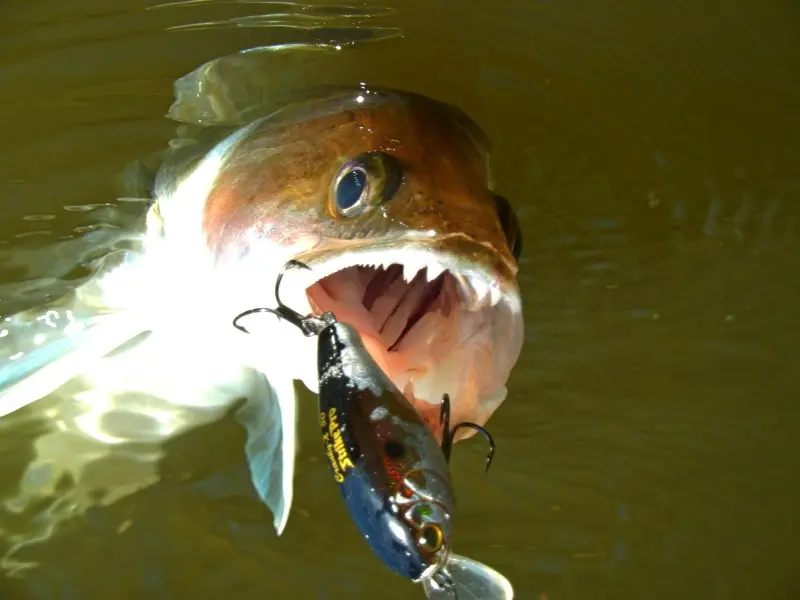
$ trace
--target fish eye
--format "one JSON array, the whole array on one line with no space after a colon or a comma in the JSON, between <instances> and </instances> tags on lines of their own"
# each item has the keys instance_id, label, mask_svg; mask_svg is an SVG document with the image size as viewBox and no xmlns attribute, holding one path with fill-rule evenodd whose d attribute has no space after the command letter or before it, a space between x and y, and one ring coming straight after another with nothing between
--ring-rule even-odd
<instances>
[{"instance_id":1,"label":"fish eye","mask_svg":"<svg viewBox=\"0 0 800 600\"><path fill-rule=\"evenodd\" d=\"M402 181L402 167L396 158L385 152L375 151L360 154L345 163L334 178L330 194L333 213L345 217L357 216L378 205L391 199L396 193Z\"/></svg>"},{"instance_id":2,"label":"fish eye","mask_svg":"<svg viewBox=\"0 0 800 600\"><path fill-rule=\"evenodd\" d=\"M443 533L441 527L435 524L426 524L421 531L421 536L419 540L419 545L422 550L426 552L433 553L437 552L442 548L444 541Z\"/></svg>"},{"instance_id":3,"label":"fish eye","mask_svg":"<svg viewBox=\"0 0 800 600\"><path fill-rule=\"evenodd\" d=\"M345 211L353 207L360 199L364 193L367 182L367 174L360 168L353 168L345 173L339 181L335 191L337 207L341 210Z\"/></svg>"}]
</instances>

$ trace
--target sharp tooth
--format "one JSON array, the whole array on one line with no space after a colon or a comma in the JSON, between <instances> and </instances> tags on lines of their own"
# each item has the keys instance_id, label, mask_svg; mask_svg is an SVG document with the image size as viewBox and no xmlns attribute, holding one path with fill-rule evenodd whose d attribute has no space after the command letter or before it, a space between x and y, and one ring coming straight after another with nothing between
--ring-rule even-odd
<instances>
[{"instance_id":1,"label":"sharp tooth","mask_svg":"<svg viewBox=\"0 0 800 600\"><path fill-rule=\"evenodd\" d=\"M427 280L432 281L435 279L445 271L445 269L442 265L437 263L434 263L427 266Z\"/></svg>"},{"instance_id":2,"label":"sharp tooth","mask_svg":"<svg viewBox=\"0 0 800 600\"><path fill-rule=\"evenodd\" d=\"M490 286L486 282L479 278L475 278L470 281L470 283L475 294L475 298L474 307L481 307L490 291Z\"/></svg>"},{"instance_id":3,"label":"sharp tooth","mask_svg":"<svg viewBox=\"0 0 800 600\"><path fill-rule=\"evenodd\" d=\"M459 288L459 292L462 298L464 299L468 306L471 305L474 294L471 287L463 274L457 273L453 275L458 284Z\"/></svg>"},{"instance_id":4,"label":"sharp tooth","mask_svg":"<svg viewBox=\"0 0 800 600\"><path fill-rule=\"evenodd\" d=\"M499 302L501 298L501 292L498 286L492 284L490 287L490 296L491 306L496 306Z\"/></svg>"},{"instance_id":5,"label":"sharp tooth","mask_svg":"<svg viewBox=\"0 0 800 600\"><path fill-rule=\"evenodd\" d=\"M411 282L421 268L422 265L414 265L407 263L403 267L403 277L406 282Z\"/></svg>"}]
</instances>

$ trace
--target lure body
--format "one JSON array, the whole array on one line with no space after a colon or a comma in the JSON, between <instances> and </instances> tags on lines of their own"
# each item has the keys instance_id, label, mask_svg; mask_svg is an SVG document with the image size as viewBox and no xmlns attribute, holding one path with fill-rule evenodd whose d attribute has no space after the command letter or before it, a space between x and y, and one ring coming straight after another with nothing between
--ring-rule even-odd
<instances>
[{"instance_id":1,"label":"lure body","mask_svg":"<svg viewBox=\"0 0 800 600\"><path fill-rule=\"evenodd\" d=\"M373 551L395 572L416 582L436 575L448 559L455 499L449 469L444 453L427 426L412 405L372 359L355 328L343 323L332 322L319 332L318 353L320 423L325 451L335 480L352 518Z\"/></svg>"}]
</instances>

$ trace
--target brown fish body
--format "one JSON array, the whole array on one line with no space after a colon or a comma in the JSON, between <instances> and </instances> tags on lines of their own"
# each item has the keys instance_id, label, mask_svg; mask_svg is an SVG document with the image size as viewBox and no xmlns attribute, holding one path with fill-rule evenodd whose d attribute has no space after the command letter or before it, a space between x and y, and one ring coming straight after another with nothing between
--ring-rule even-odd
<instances>
[{"instance_id":1,"label":"brown fish body","mask_svg":"<svg viewBox=\"0 0 800 600\"><path fill-rule=\"evenodd\" d=\"M203 243L217 272L237 274L224 279L231 295L251 303L259 294L264 305L280 265L292 258L311 265L311 271L293 275L283 284L297 311L334 312L339 320L357 328L376 361L423 414L438 415L438 402L446 391L453 400L453 419L484 423L505 397L505 384L523 343L521 304L516 280L519 233L510 205L492 192L487 143L482 131L461 110L421 96L392 90L341 91L286 107L249 125L221 143L190 177L205 178L205 195L199 216ZM309 345L284 352L286 363L317 361ZM361 190L355 205L342 208ZM314 390L313 377L300 376Z\"/></svg>"}]
</instances>

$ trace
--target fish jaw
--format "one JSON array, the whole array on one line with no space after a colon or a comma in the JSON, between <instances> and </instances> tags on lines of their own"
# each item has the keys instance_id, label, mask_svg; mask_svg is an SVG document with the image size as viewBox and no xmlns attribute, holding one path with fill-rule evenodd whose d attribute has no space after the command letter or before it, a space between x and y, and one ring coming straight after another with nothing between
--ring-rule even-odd
<instances>
[{"instance_id":1,"label":"fish jaw","mask_svg":"<svg viewBox=\"0 0 800 600\"><path fill-rule=\"evenodd\" d=\"M507 378L519 357L523 341L523 320L521 300L513 266L491 248L462 236L377 243L362 241L317 248L292 256L311 268L287 271L280 290L282 301L302 314L329 311L358 330L370 354L430 425L440 439L439 412L443 393L450 394L452 424L467 420L483 426L507 396ZM282 359L312 392L317 393L316 344L312 338L302 338L295 329L293 338L281 336L289 345L282 348ZM471 429L457 439L471 436ZM270 327L278 327L272 315Z\"/></svg>"}]
</instances>

